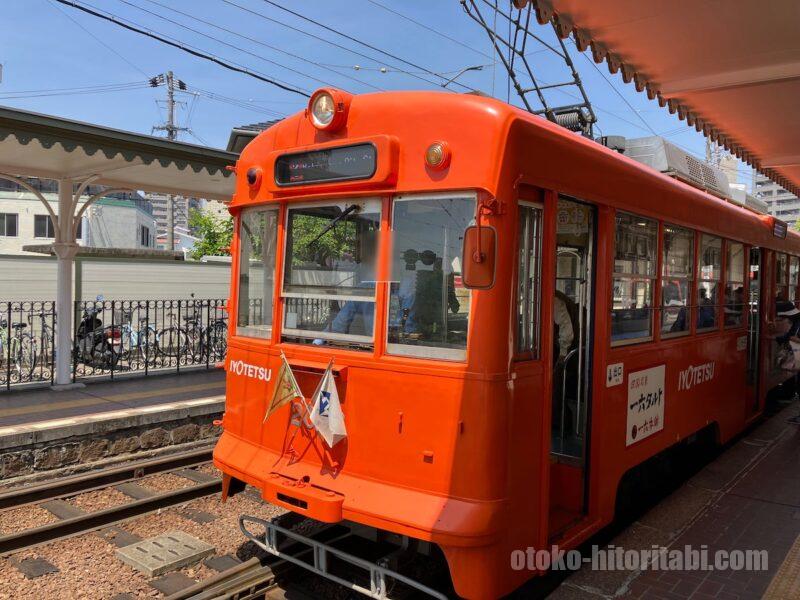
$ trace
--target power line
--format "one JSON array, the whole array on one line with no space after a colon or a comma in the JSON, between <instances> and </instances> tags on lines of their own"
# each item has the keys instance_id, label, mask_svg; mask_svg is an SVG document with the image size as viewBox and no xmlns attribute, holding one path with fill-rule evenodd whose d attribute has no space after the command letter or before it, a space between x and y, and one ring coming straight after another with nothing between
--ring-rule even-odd
<instances>
[{"instance_id":1,"label":"power line","mask_svg":"<svg viewBox=\"0 0 800 600\"><path fill-rule=\"evenodd\" d=\"M142 28L113 15L100 12L96 9L85 6L73 0L53 0L64 5L69 6L133 32L143 35L197 57L216 64L231 71L240 73L282 89L306 97L310 97L307 92L259 73L252 70L190 46L181 42L171 40L160 34Z\"/></svg>"},{"instance_id":2,"label":"power line","mask_svg":"<svg viewBox=\"0 0 800 600\"><path fill-rule=\"evenodd\" d=\"M264 2L278 9L288 13L302 20L306 21L355 43L370 49L414 68L441 79L439 74L427 68L393 54L361 40L355 37L337 30L322 23L295 11L280 5L272 0L261 0ZM454 84L472 92L472 88L456 82ZM436 85L441 85L434 82L427 81Z\"/></svg>"},{"instance_id":3,"label":"power line","mask_svg":"<svg viewBox=\"0 0 800 600\"><path fill-rule=\"evenodd\" d=\"M613 84L592 59L590 59L585 53L578 51L594 68L612 89L628 107L631 111L635 113L638 118L653 135L658 135L656 131L652 127L632 105L628 100Z\"/></svg>"},{"instance_id":4,"label":"power line","mask_svg":"<svg viewBox=\"0 0 800 600\"><path fill-rule=\"evenodd\" d=\"M59 6L53 3L53 0L48 0L51 6L62 14L74 24L82 30L88 35L127 64L146 77L148 77L148 73L135 64L111 46L95 35L78 21L71 16Z\"/></svg>"},{"instance_id":5,"label":"power line","mask_svg":"<svg viewBox=\"0 0 800 600\"><path fill-rule=\"evenodd\" d=\"M447 35L435 29L385 5L375 0L366 0L367 2L416 25L445 39L482 56L487 59L492 59L493 57L469 45L464 43L457 39Z\"/></svg>"},{"instance_id":6,"label":"power line","mask_svg":"<svg viewBox=\"0 0 800 600\"><path fill-rule=\"evenodd\" d=\"M226 96L219 94L193 86L188 86L188 91L194 94L198 94L206 98L220 102L247 109L264 114L281 118L285 117L285 113L280 113L264 107L257 106L246 101Z\"/></svg>"},{"instance_id":7,"label":"power line","mask_svg":"<svg viewBox=\"0 0 800 600\"><path fill-rule=\"evenodd\" d=\"M356 50L284 22L239 4L230 0L219 0L222 2L259 18L276 24L298 33L349 53L380 65L385 62ZM401 69L397 67L392 67L397 71L434 86L440 87L441 84L423 77L413 72Z\"/></svg>"},{"instance_id":8,"label":"power line","mask_svg":"<svg viewBox=\"0 0 800 600\"><path fill-rule=\"evenodd\" d=\"M162 15L139 6L127 0L118 0L118 1L131 7L163 20L171 24L196 34L233 49L258 59L289 71L327 86L333 85L328 82L278 62L272 60L230 43L205 33Z\"/></svg>"},{"instance_id":9,"label":"power line","mask_svg":"<svg viewBox=\"0 0 800 600\"><path fill-rule=\"evenodd\" d=\"M146 1L188 18L192 19L203 24L217 29L280 53L315 66L325 68L326 66L307 58L268 44L262 41L208 21L161 3L155 0L146 0ZM382 89L369 83L348 75L329 68L332 71L346 78L373 89L383 91ZM135 7L173 23L175 22L154 13L150 13L141 7ZM121 2L134 6L125 0L120 0ZM315 80L327 85L331 84L315 79ZM307 77L312 78L311 76L295 71ZM191 29L189 30L199 34L199 32Z\"/></svg>"},{"instance_id":10,"label":"power line","mask_svg":"<svg viewBox=\"0 0 800 600\"><path fill-rule=\"evenodd\" d=\"M100 84L88 86L81 86L62 88L49 88L11 91L6 93L21 94L45 92L56 92L82 90L99 90L109 88L128 87L145 86L145 87L149 86L149 81L136 81L134 82L125 82L105 84Z\"/></svg>"},{"instance_id":11,"label":"power line","mask_svg":"<svg viewBox=\"0 0 800 600\"><path fill-rule=\"evenodd\" d=\"M43 90L33 91L25 93L19 92L8 93L0 95L0 99L8 100L15 99L22 99L59 96L88 95L115 92L130 91L138 89L146 89L150 87L147 83L133 86L122 86L110 88L94 88L67 90L63 91Z\"/></svg>"}]
</instances>

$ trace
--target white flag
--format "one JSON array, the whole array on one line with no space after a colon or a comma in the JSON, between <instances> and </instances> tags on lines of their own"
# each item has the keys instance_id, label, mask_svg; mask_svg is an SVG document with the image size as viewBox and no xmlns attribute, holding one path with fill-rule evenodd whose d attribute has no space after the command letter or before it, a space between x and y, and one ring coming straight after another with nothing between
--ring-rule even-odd
<instances>
[{"instance_id":1,"label":"white flag","mask_svg":"<svg viewBox=\"0 0 800 600\"><path fill-rule=\"evenodd\" d=\"M329 447L332 447L347 436L344 420L344 416L340 404L338 394L332 371L332 361L323 375L317 390L313 398L313 406L310 420Z\"/></svg>"}]
</instances>

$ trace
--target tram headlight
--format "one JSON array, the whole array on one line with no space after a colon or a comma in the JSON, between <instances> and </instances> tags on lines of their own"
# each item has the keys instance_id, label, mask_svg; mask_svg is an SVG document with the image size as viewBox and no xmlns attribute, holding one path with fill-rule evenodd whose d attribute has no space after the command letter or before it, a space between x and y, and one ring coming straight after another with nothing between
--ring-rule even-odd
<instances>
[{"instance_id":1,"label":"tram headlight","mask_svg":"<svg viewBox=\"0 0 800 600\"><path fill-rule=\"evenodd\" d=\"M307 110L307 114L316 129L328 131L335 131L339 129L345 124L352 96L340 90L332 88L324 88L317 91L311 96Z\"/></svg>"},{"instance_id":2,"label":"tram headlight","mask_svg":"<svg viewBox=\"0 0 800 600\"><path fill-rule=\"evenodd\" d=\"M312 99L311 108L312 121L317 128L325 128L331 124L335 115L335 104L332 95L326 92L321 92Z\"/></svg>"}]
</instances>

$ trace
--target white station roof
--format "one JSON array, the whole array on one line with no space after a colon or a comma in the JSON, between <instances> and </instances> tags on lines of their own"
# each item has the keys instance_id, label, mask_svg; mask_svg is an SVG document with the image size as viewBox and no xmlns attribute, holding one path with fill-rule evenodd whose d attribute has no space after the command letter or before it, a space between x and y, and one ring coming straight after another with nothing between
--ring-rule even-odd
<instances>
[{"instance_id":1,"label":"white station roof","mask_svg":"<svg viewBox=\"0 0 800 600\"><path fill-rule=\"evenodd\" d=\"M71 178L79 180L96 174L100 177L92 183L138 190L177 194L217 200L229 201L234 191L234 176L224 167L235 164L239 155L225 151L46 115L4 107L0 107L0 172L17 175L56 179Z\"/></svg>"}]
</instances>

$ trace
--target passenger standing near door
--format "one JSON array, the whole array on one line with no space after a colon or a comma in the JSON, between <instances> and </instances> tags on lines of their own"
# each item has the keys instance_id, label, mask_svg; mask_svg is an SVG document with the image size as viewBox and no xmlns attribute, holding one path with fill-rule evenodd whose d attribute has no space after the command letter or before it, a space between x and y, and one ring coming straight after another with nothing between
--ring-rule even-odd
<instances>
[{"instance_id":1,"label":"passenger standing near door","mask_svg":"<svg viewBox=\"0 0 800 600\"><path fill-rule=\"evenodd\" d=\"M576 339L576 327L573 323L573 318L568 303L573 303L563 292L555 291L553 316L555 328L554 336L553 392L552 396L553 412L552 424L557 428L561 428L561 413L562 409L561 402L565 400L561 398L564 387L564 379L567 375L565 360ZM568 424L571 419L567 419Z\"/></svg>"},{"instance_id":2,"label":"passenger standing near door","mask_svg":"<svg viewBox=\"0 0 800 600\"><path fill-rule=\"evenodd\" d=\"M562 363L571 348L575 337L571 314L567 304L568 299L561 293L557 289L554 300L554 323L557 329L556 344L556 351L553 356L557 356L557 361Z\"/></svg>"}]
</instances>

